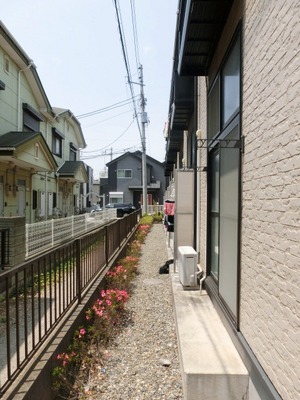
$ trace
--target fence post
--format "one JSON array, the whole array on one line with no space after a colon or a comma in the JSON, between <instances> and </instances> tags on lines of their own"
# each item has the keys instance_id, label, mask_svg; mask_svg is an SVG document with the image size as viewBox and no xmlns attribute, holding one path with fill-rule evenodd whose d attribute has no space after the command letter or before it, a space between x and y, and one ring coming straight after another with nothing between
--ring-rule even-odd
<instances>
[{"instance_id":1,"label":"fence post","mask_svg":"<svg viewBox=\"0 0 300 400\"><path fill-rule=\"evenodd\" d=\"M82 240L78 239L75 241L76 251L76 276L77 290L78 300L78 304L81 304L81 262L81 241Z\"/></svg>"},{"instance_id":2,"label":"fence post","mask_svg":"<svg viewBox=\"0 0 300 400\"><path fill-rule=\"evenodd\" d=\"M106 266L108 266L109 260L109 245L108 230L108 226L106 225L104 230L105 234L105 260Z\"/></svg>"},{"instance_id":3,"label":"fence post","mask_svg":"<svg viewBox=\"0 0 300 400\"><path fill-rule=\"evenodd\" d=\"M51 241L52 247L54 246L55 242L54 234L55 230L54 218L53 220L52 218L51 223Z\"/></svg>"}]
</instances>

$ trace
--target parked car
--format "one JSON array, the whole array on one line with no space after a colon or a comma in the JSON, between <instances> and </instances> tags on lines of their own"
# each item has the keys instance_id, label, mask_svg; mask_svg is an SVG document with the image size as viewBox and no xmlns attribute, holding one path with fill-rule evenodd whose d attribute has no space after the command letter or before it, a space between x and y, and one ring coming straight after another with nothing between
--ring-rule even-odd
<instances>
[{"instance_id":1,"label":"parked car","mask_svg":"<svg viewBox=\"0 0 300 400\"><path fill-rule=\"evenodd\" d=\"M129 214L136 210L136 208L130 203L110 203L106 205L106 208L116 208L117 210L117 217L123 217L125 214Z\"/></svg>"},{"instance_id":2,"label":"parked car","mask_svg":"<svg viewBox=\"0 0 300 400\"><path fill-rule=\"evenodd\" d=\"M83 208L83 213L93 213L97 212L102 211L102 209L99 205L95 204L89 207Z\"/></svg>"}]
</instances>

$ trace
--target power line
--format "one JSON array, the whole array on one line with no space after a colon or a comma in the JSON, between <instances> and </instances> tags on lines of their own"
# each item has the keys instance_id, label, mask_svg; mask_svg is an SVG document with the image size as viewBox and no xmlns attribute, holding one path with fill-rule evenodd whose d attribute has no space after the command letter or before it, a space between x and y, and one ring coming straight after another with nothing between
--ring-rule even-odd
<instances>
[{"instance_id":1,"label":"power line","mask_svg":"<svg viewBox=\"0 0 300 400\"><path fill-rule=\"evenodd\" d=\"M122 115L127 114L130 112L132 112L132 110L128 110L128 111L123 112L112 116L105 119L103 119L87 125L83 125L81 126L85 129L107 121L118 117Z\"/></svg>"},{"instance_id":2,"label":"power line","mask_svg":"<svg viewBox=\"0 0 300 400\"><path fill-rule=\"evenodd\" d=\"M112 142L108 145L100 149L91 151L86 151L82 152L82 154L87 153L89 153L103 150L109 147L122 137L128 130L130 128L134 121L134 119L133 119L127 128L123 131L121 135L120 135Z\"/></svg>"},{"instance_id":3,"label":"power line","mask_svg":"<svg viewBox=\"0 0 300 400\"><path fill-rule=\"evenodd\" d=\"M138 40L137 28L136 21L135 4L135 0L130 0L131 8L132 21L133 29L134 47L135 51L136 65L137 70L138 70L140 63L139 51Z\"/></svg>"},{"instance_id":4,"label":"power line","mask_svg":"<svg viewBox=\"0 0 300 400\"><path fill-rule=\"evenodd\" d=\"M127 99L114 104L100 109L83 114L76 116L77 119L85 118L88 117L101 113L112 110L119 107L123 107L124 106L132 103L133 99L139 97L138 95L134 96L132 97L134 98Z\"/></svg>"},{"instance_id":5,"label":"power line","mask_svg":"<svg viewBox=\"0 0 300 400\"><path fill-rule=\"evenodd\" d=\"M135 96L134 93L133 86L128 58L126 44L122 26L121 13L120 9L117 3L117 0L113 0L114 2L115 7L118 26L119 33L121 44L122 52L126 69L128 82L130 89L134 110L134 114L136 118L137 124L141 139L142 141L142 134L141 129L137 115L136 105L134 100Z\"/></svg>"},{"instance_id":6,"label":"power line","mask_svg":"<svg viewBox=\"0 0 300 400\"><path fill-rule=\"evenodd\" d=\"M142 147L142 170L143 192L143 212L147 214L147 174L146 151L145 127L147 120L145 109L145 102L143 86L144 86L143 79L143 69L141 64L138 65L139 75L139 83L141 91L140 108L141 106L141 119L142 129L140 126L138 118L137 119L137 124L139 129ZM125 39L122 30L120 10L117 3L117 0L114 0L117 18L123 56L128 77L128 82L130 87L132 98L134 93L133 88L133 84L130 71L129 64L127 56L127 50L125 44ZM139 56L138 52L137 35L134 1L131 0L131 8L134 38L135 50L136 62L138 62ZM136 105L134 101L134 108L135 114L137 117Z\"/></svg>"},{"instance_id":7,"label":"power line","mask_svg":"<svg viewBox=\"0 0 300 400\"><path fill-rule=\"evenodd\" d=\"M83 157L80 159L84 160L87 160L94 159L107 156L108 155L112 156L122 154L131 150L136 150L137 148L137 146L134 146L120 150L114 151L110 151L108 154L106 151L102 151L102 153L100 154L95 155L88 157Z\"/></svg>"}]
</instances>

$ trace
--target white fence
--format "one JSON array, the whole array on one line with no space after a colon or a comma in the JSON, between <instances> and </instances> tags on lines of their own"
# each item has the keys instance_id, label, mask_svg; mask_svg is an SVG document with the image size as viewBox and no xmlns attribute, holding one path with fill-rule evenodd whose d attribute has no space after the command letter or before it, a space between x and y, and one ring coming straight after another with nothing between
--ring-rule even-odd
<instances>
[{"instance_id":1,"label":"white fence","mask_svg":"<svg viewBox=\"0 0 300 400\"><path fill-rule=\"evenodd\" d=\"M162 205L148 205L147 208L147 213L151 215L160 213L162 214L164 210L164 206Z\"/></svg>"},{"instance_id":2,"label":"white fence","mask_svg":"<svg viewBox=\"0 0 300 400\"><path fill-rule=\"evenodd\" d=\"M63 242L79 236L111 220L116 218L116 209L106 209L102 211L71 216L69 217L40 222L32 224L26 224L26 239L25 243L26 249L25 257L28 258L39 254Z\"/></svg>"},{"instance_id":3,"label":"white fence","mask_svg":"<svg viewBox=\"0 0 300 400\"><path fill-rule=\"evenodd\" d=\"M44 251L60 244L63 242L79 236L111 220L116 218L116 209L112 208L108 209L105 209L99 212L89 213L45 221L32 224L26 224L26 250L25 257L27 258L38 255ZM163 213L164 205L148 205L147 213L153 215L151 214Z\"/></svg>"}]
</instances>

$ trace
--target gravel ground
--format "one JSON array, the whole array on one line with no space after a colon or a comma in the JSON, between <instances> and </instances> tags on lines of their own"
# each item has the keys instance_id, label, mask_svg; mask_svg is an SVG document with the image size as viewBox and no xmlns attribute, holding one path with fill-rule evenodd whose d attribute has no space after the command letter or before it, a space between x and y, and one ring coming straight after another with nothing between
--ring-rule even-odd
<instances>
[{"instance_id":1,"label":"gravel ground","mask_svg":"<svg viewBox=\"0 0 300 400\"><path fill-rule=\"evenodd\" d=\"M117 336L114 342L105 352L105 360L104 365L100 365L95 369L95 373L90 378L90 386L97 387L97 399L114 400L162 400L183 399L182 383L180 370L172 301L171 284L168 274L159 274L159 269L168 259L166 239L162 224L154 224L146 239L145 243L142 247L142 255L139 265L139 273L134 281L135 289L126 306L130 316L130 321Z\"/></svg>"}]
</instances>

